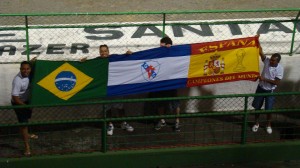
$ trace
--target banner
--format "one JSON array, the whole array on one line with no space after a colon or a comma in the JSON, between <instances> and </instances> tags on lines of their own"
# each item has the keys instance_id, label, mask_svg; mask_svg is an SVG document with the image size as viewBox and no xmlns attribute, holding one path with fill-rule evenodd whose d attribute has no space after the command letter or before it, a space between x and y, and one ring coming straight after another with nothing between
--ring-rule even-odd
<instances>
[{"instance_id":1,"label":"banner","mask_svg":"<svg viewBox=\"0 0 300 168\"><path fill-rule=\"evenodd\" d=\"M258 41L257 37L244 38L212 42L172 46L168 48L164 47L155 48L138 52L128 55L112 55L108 58L96 58L82 63L78 62L46 61L37 61L35 67L35 72L33 81L32 98L32 104L39 104L81 101L109 96L125 95L174 89L226 82L242 80L255 80L259 74L259 59Z\"/></svg>"},{"instance_id":2,"label":"banner","mask_svg":"<svg viewBox=\"0 0 300 168\"><path fill-rule=\"evenodd\" d=\"M259 73L259 59L258 41L257 37L250 37L248 38L244 38L220 41L213 42L192 44L172 46L170 48L162 47L134 53L131 55L118 56L109 58L108 91L108 96L122 95L156 91L173 89L219 83L236 81L241 80L256 80Z\"/></svg>"},{"instance_id":3,"label":"banner","mask_svg":"<svg viewBox=\"0 0 300 168\"><path fill-rule=\"evenodd\" d=\"M32 83L32 91L31 104L42 104L72 102L92 99L106 96L108 67L108 59L98 59L88 60L84 63L76 62L49 61L36 60L34 67L34 73Z\"/></svg>"},{"instance_id":4,"label":"banner","mask_svg":"<svg viewBox=\"0 0 300 168\"><path fill-rule=\"evenodd\" d=\"M189 44L187 45L180 45L169 47L171 48L161 47L152 49L134 53L130 55L121 57L119 56L111 56L109 59L109 63L108 86L107 90L109 96L118 95L124 95L137 93L150 92L173 89L181 88L186 87L187 78L189 65L190 61L190 53L191 49Z\"/></svg>"},{"instance_id":5,"label":"banner","mask_svg":"<svg viewBox=\"0 0 300 168\"><path fill-rule=\"evenodd\" d=\"M259 53L258 46L258 41L257 37L252 37L250 38L244 38L228 40L213 42L196 44L192 44L191 55L191 61L189 71L187 86L188 87L210 84L217 83L228 82L242 80L255 80L259 74L259 62L258 58Z\"/></svg>"}]
</instances>

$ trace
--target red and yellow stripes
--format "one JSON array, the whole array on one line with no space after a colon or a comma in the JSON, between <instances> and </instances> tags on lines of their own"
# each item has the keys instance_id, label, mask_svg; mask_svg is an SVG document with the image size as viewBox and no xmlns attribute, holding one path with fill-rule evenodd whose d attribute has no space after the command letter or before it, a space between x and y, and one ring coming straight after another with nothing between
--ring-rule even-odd
<instances>
[{"instance_id":1,"label":"red and yellow stripes","mask_svg":"<svg viewBox=\"0 0 300 168\"><path fill-rule=\"evenodd\" d=\"M255 80L259 74L259 63L258 58L259 52L258 45L259 47L258 37L247 37L249 38L244 38L228 40L195 44L191 44L191 53L189 70L188 74L187 87L209 84L242 80Z\"/></svg>"}]
</instances>

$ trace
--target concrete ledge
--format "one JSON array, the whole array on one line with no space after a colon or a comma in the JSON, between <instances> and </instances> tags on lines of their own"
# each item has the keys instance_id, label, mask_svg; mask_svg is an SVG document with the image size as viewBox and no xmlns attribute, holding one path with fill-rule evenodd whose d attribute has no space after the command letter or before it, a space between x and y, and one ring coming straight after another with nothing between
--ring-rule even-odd
<instances>
[{"instance_id":1,"label":"concrete ledge","mask_svg":"<svg viewBox=\"0 0 300 168\"><path fill-rule=\"evenodd\" d=\"M299 149L300 145L300 141L295 142L267 143L261 143L245 145L232 145L216 146L194 147L177 148L167 149L152 149L148 150L126 151L113 152L103 153L99 152L91 153L85 153L66 155L56 155L38 156L27 158L0 158L0 167L5 168L12 167L16 168L33 167L41 167L45 168L56 167L63 167L65 168L70 167L74 168L89 167L89 168L96 167L130 167L132 168L166 166L181 166L198 165L210 163L232 163L262 161L295 160L299 159L300 151Z\"/></svg>"}]
</instances>

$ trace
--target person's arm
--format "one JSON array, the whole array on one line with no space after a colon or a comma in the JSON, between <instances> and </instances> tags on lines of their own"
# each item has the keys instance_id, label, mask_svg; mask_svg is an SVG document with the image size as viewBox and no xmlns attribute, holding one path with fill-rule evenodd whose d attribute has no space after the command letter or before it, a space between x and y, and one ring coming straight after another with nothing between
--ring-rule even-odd
<instances>
[{"instance_id":1,"label":"person's arm","mask_svg":"<svg viewBox=\"0 0 300 168\"><path fill-rule=\"evenodd\" d=\"M85 62L87 59L87 57L83 57L85 58L81 58L80 61L81 62Z\"/></svg>"},{"instance_id":2,"label":"person's arm","mask_svg":"<svg viewBox=\"0 0 300 168\"><path fill-rule=\"evenodd\" d=\"M18 97L20 96L12 96L12 99L15 104L22 105L27 105Z\"/></svg>"},{"instance_id":3,"label":"person's arm","mask_svg":"<svg viewBox=\"0 0 300 168\"><path fill-rule=\"evenodd\" d=\"M274 85L278 85L277 86L279 85L281 80L279 78L275 78L275 80L273 80L267 79L261 76L258 77L260 81L264 81L270 83Z\"/></svg>"},{"instance_id":4,"label":"person's arm","mask_svg":"<svg viewBox=\"0 0 300 168\"><path fill-rule=\"evenodd\" d=\"M36 59L37 61L37 56L35 57L33 57L30 61L31 64L35 63Z\"/></svg>"},{"instance_id":5,"label":"person's arm","mask_svg":"<svg viewBox=\"0 0 300 168\"><path fill-rule=\"evenodd\" d=\"M259 42L260 34L257 34L256 37L258 38L258 42L259 54L261 58L262 61L265 62L263 61L267 58L266 57L263 52L262 48Z\"/></svg>"},{"instance_id":6,"label":"person's arm","mask_svg":"<svg viewBox=\"0 0 300 168\"><path fill-rule=\"evenodd\" d=\"M259 44L259 53L262 61L265 62L263 61L267 58L266 57L263 52L262 48Z\"/></svg>"}]
</instances>

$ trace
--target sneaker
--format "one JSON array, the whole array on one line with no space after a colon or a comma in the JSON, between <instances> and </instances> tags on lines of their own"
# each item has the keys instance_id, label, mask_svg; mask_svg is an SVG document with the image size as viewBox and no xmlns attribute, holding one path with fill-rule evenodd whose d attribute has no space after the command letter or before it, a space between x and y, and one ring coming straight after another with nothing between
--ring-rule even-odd
<instances>
[{"instance_id":1,"label":"sneaker","mask_svg":"<svg viewBox=\"0 0 300 168\"><path fill-rule=\"evenodd\" d=\"M134 128L127 123L125 122L124 121L121 125L121 127L122 129L127 131L130 132L134 131Z\"/></svg>"},{"instance_id":2,"label":"sneaker","mask_svg":"<svg viewBox=\"0 0 300 168\"><path fill-rule=\"evenodd\" d=\"M160 121L156 124L155 128L156 130L160 130L161 128L166 126L166 122L162 122Z\"/></svg>"},{"instance_id":3,"label":"sneaker","mask_svg":"<svg viewBox=\"0 0 300 168\"><path fill-rule=\"evenodd\" d=\"M271 126L268 126L267 125L266 130L268 134L272 134L272 130Z\"/></svg>"},{"instance_id":4,"label":"sneaker","mask_svg":"<svg viewBox=\"0 0 300 168\"><path fill-rule=\"evenodd\" d=\"M253 132L257 132L259 127L259 124L255 124L254 126L253 124L252 130Z\"/></svg>"},{"instance_id":5,"label":"sneaker","mask_svg":"<svg viewBox=\"0 0 300 168\"><path fill-rule=\"evenodd\" d=\"M108 124L107 131L107 135L111 136L112 135L113 135L114 126L111 124L109 126Z\"/></svg>"},{"instance_id":6,"label":"sneaker","mask_svg":"<svg viewBox=\"0 0 300 168\"><path fill-rule=\"evenodd\" d=\"M180 132L180 123L178 122L176 122L174 128L174 129L176 132Z\"/></svg>"}]
</instances>

